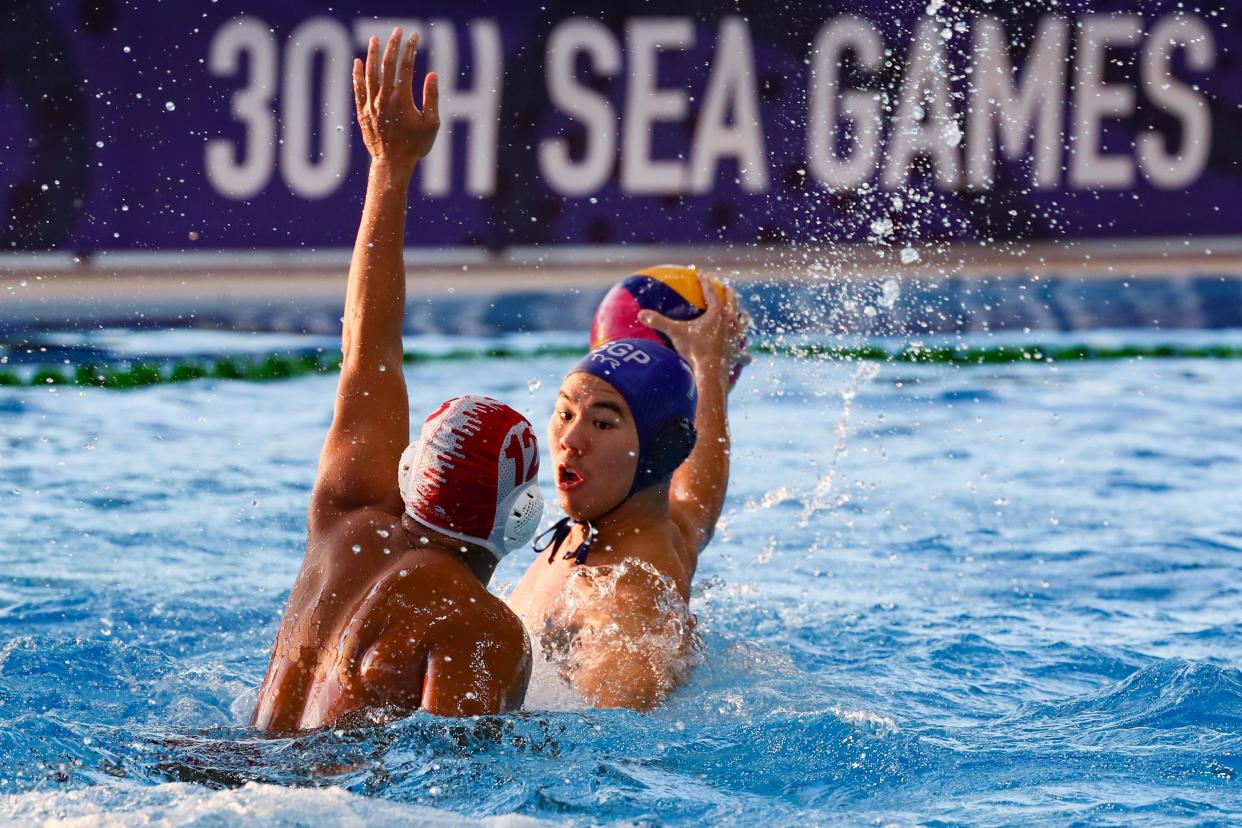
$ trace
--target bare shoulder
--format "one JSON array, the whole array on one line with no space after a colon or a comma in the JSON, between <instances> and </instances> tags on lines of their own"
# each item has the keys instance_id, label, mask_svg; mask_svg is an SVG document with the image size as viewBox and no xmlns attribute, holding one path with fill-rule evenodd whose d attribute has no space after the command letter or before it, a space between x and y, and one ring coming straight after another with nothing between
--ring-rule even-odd
<instances>
[{"instance_id":1,"label":"bare shoulder","mask_svg":"<svg viewBox=\"0 0 1242 828\"><path fill-rule=\"evenodd\" d=\"M400 571L391 579L394 598L405 606L421 606L433 611L434 626L443 630L442 645L470 639L471 634L482 635L499 642L519 644L525 641L525 632L520 620L502 599L494 595L459 561L447 554L427 556L403 576Z\"/></svg>"},{"instance_id":2,"label":"bare shoulder","mask_svg":"<svg viewBox=\"0 0 1242 828\"><path fill-rule=\"evenodd\" d=\"M571 590L563 595L541 640L544 651L566 681L593 705L649 710L660 703L672 690L684 682L693 661L695 620L680 585L664 570L649 562L651 547L642 555L629 555L616 563L581 567L570 577Z\"/></svg>"},{"instance_id":3,"label":"bare shoulder","mask_svg":"<svg viewBox=\"0 0 1242 828\"><path fill-rule=\"evenodd\" d=\"M683 501L670 501L669 522L675 530L681 554L684 559L697 564L698 553L711 541L712 531L699 526L697 510L688 505Z\"/></svg>"},{"instance_id":4,"label":"bare shoulder","mask_svg":"<svg viewBox=\"0 0 1242 828\"><path fill-rule=\"evenodd\" d=\"M661 524L614 542L598 562L602 564L620 564L628 560L636 560L647 566L624 566L617 574L617 588L631 590L661 589L667 590L669 583L688 600L690 584L693 577L697 560L696 551L672 519Z\"/></svg>"},{"instance_id":5,"label":"bare shoulder","mask_svg":"<svg viewBox=\"0 0 1242 828\"><path fill-rule=\"evenodd\" d=\"M438 715L483 715L513 709L521 705L529 678L531 661L529 641L519 619L497 598L489 593L466 568L446 554L431 552L408 561L409 566L386 574L376 589L383 607L384 629L364 655L361 667L375 702L407 708L421 707Z\"/></svg>"},{"instance_id":6,"label":"bare shoulder","mask_svg":"<svg viewBox=\"0 0 1242 828\"><path fill-rule=\"evenodd\" d=\"M400 527L400 513L383 506L370 506L361 508L343 509L329 499L313 496L308 511L308 533L312 544L327 542L337 544L348 541L350 545L360 543L366 548L375 547L382 552L383 547L392 549L395 541L394 534Z\"/></svg>"},{"instance_id":7,"label":"bare shoulder","mask_svg":"<svg viewBox=\"0 0 1242 828\"><path fill-rule=\"evenodd\" d=\"M437 643L446 651L455 651L468 656L472 663L483 668L503 683L520 682L524 688L529 675L531 663L531 646L526 629L519 617L499 598L483 590L486 597L480 597L467 609L464 628L446 638L438 637Z\"/></svg>"},{"instance_id":8,"label":"bare shoulder","mask_svg":"<svg viewBox=\"0 0 1242 828\"><path fill-rule=\"evenodd\" d=\"M450 564L435 569L436 574L422 573L433 586L414 587L419 597L409 596L410 602L420 600L433 611L427 629L426 643L428 651L426 684L422 704L430 712L442 715L462 716L495 714L521 707L531 672L531 648L525 628L514 612L500 599L492 594L463 567Z\"/></svg>"}]
</instances>

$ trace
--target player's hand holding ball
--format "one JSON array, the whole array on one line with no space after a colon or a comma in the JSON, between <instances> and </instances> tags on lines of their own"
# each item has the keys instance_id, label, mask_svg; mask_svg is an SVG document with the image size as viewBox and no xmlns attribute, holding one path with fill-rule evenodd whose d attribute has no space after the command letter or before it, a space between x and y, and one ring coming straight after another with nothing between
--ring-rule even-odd
<instances>
[{"instance_id":1,"label":"player's hand holding ball","mask_svg":"<svg viewBox=\"0 0 1242 828\"><path fill-rule=\"evenodd\" d=\"M736 293L733 289L691 267L664 265L646 269L624 280L609 291L596 311L591 330L591 348L619 338L635 337L659 342L675 350L702 376L719 375L726 388L732 388L750 357L746 352L746 332L750 318L740 307Z\"/></svg>"}]
</instances>

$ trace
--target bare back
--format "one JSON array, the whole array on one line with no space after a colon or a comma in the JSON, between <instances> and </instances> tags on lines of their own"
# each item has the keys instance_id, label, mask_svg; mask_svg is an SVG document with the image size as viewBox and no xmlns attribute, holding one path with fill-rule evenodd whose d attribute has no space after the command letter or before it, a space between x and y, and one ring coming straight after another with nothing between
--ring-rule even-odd
<instances>
[{"instance_id":1,"label":"bare back","mask_svg":"<svg viewBox=\"0 0 1242 828\"><path fill-rule=\"evenodd\" d=\"M455 554L439 548L419 545L397 516L372 509L347 513L320 531L312 530L305 562L293 588L251 724L269 731L288 732L326 726L346 714L363 709L385 709L403 712L420 708L442 715L466 716L498 712L520 706L529 676L530 652L520 621L499 599L490 594Z\"/></svg>"}]
</instances>

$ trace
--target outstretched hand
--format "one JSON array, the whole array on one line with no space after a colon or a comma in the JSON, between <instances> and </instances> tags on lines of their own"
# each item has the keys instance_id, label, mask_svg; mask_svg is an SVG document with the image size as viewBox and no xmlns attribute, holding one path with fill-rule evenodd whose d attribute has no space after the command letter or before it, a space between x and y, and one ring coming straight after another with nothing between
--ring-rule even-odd
<instances>
[{"instance_id":1,"label":"outstretched hand","mask_svg":"<svg viewBox=\"0 0 1242 828\"><path fill-rule=\"evenodd\" d=\"M693 368L697 377L706 376L717 378L728 388L729 376L735 364L750 362L749 355L745 351L745 336L750 317L740 306L736 293L731 287L723 286L723 300L715 286L706 276L699 274L699 280L706 305L704 312L696 318L685 321L674 320L651 310L643 310L638 316L639 322L667 336L675 349Z\"/></svg>"},{"instance_id":2,"label":"outstretched hand","mask_svg":"<svg viewBox=\"0 0 1242 828\"><path fill-rule=\"evenodd\" d=\"M440 124L438 105L438 79L435 73L427 74L423 88L423 105L420 110L413 99L413 71L419 36L415 34L401 47L403 31L397 26L390 36L381 61L379 54L379 38L370 38L365 64L356 57L353 67L353 83L357 116L365 145L374 160L408 171L430 151Z\"/></svg>"}]
</instances>

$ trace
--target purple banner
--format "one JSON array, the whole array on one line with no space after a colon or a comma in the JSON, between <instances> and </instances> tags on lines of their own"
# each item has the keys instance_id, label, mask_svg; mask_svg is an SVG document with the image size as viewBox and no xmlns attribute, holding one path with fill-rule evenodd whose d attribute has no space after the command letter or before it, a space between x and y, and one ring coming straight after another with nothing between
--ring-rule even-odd
<instances>
[{"instance_id":1,"label":"purple banner","mask_svg":"<svg viewBox=\"0 0 1242 828\"><path fill-rule=\"evenodd\" d=\"M347 247L355 233L367 160L353 119L349 64L372 34L386 35L395 23L423 34L419 69L440 71L444 112L441 138L415 174L408 236L410 245L489 247L541 244L713 244L875 242L902 247L940 241L1242 234L1242 6L1156 2L1006 3L978 2L688 2L658 17L647 2L514 4L373 2L359 8L308 2L208 3L16 2L0 11L0 247L7 250L312 249Z\"/></svg>"}]
</instances>

